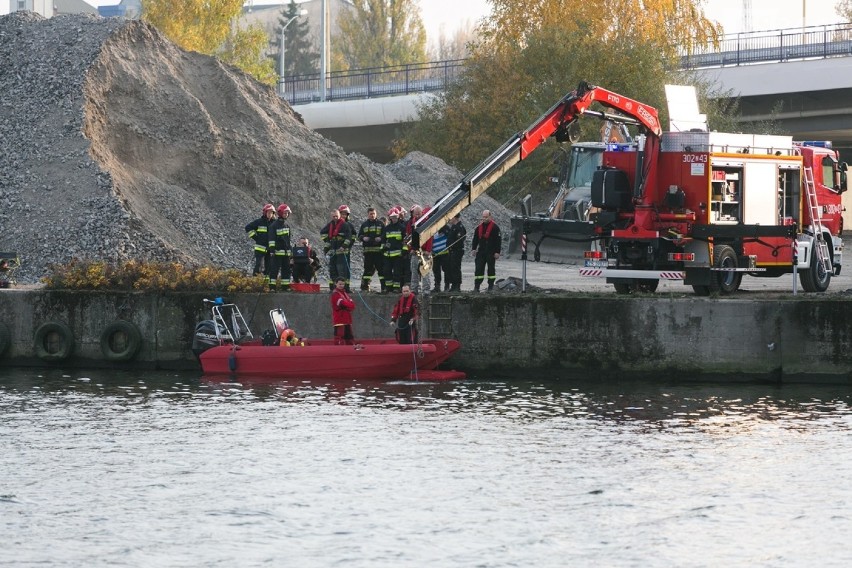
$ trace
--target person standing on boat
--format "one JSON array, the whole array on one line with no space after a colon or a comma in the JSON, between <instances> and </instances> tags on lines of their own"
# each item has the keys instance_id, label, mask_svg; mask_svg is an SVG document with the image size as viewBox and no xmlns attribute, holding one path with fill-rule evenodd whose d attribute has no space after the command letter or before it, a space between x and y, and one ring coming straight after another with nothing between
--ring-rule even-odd
<instances>
[{"instance_id":1,"label":"person standing on boat","mask_svg":"<svg viewBox=\"0 0 852 568\"><path fill-rule=\"evenodd\" d=\"M384 259L382 241L382 232L384 225L378 220L375 208L369 207L367 219L362 223L358 232L358 240L363 244L364 269L361 282L361 291L369 291L372 275L378 273L381 291L385 290L385 281L383 273L383 267Z\"/></svg>"},{"instance_id":2,"label":"person standing on boat","mask_svg":"<svg viewBox=\"0 0 852 568\"><path fill-rule=\"evenodd\" d=\"M485 278L485 270L487 265L488 292L493 290L496 278L496 262L501 252L501 235L499 227L494 223L490 210L483 210L481 223L475 229L472 241L472 252L475 257L474 291L479 292L482 282Z\"/></svg>"},{"instance_id":3,"label":"person standing on boat","mask_svg":"<svg viewBox=\"0 0 852 568\"><path fill-rule=\"evenodd\" d=\"M391 325L396 328L396 337L399 344L410 344L417 343L419 339L417 327L417 323L420 313L420 306L415 294L411 290L410 285L404 285L399 299L393 310L392 314Z\"/></svg>"},{"instance_id":4,"label":"person standing on boat","mask_svg":"<svg viewBox=\"0 0 852 568\"><path fill-rule=\"evenodd\" d=\"M334 339L336 345L354 345L354 337L352 327L352 313L355 309L355 305L345 289L346 283L344 278L338 277L335 282L335 287L331 294L332 317L334 330Z\"/></svg>"},{"instance_id":5,"label":"person standing on boat","mask_svg":"<svg viewBox=\"0 0 852 568\"><path fill-rule=\"evenodd\" d=\"M245 226L245 230L248 234L249 238L255 241L254 252L254 264L252 275L264 274L268 282L271 269L269 256L270 226L274 223L275 209L272 204L267 204L263 206L261 217L249 223Z\"/></svg>"}]
</instances>

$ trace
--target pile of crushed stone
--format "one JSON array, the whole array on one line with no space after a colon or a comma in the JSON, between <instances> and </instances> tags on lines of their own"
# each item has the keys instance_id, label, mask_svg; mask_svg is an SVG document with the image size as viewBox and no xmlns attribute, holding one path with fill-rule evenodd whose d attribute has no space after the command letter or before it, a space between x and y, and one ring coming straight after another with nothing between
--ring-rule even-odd
<instances>
[{"instance_id":1,"label":"pile of crushed stone","mask_svg":"<svg viewBox=\"0 0 852 568\"><path fill-rule=\"evenodd\" d=\"M416 152L391 165L378 165L359 155L347 155L340 147L304 126L299 115L271 89L212 57L181 50L144 22L84 15L59 16L49 19L24 11L0 17L0 82L5 90L0 101L0 251L17 251L24 265L18 274L20 282L35 282L47 273L49 265L65 263L74 258L115 261L136 259L249 270L253 250L243 226L260 215L263 203L287 203L293 211L289 221L295 235L306 234L316 243L332 209L345 202L351 208L357 228L371 205L383 213L392 205L432 204L462 179L462 173L435 157ZM508 237L510 211L485 196L462 215L469 232L478 221L480 210L489 208ZM353 276L360 275L360 253L353 256Z\"/></svg>"}]
</instances>

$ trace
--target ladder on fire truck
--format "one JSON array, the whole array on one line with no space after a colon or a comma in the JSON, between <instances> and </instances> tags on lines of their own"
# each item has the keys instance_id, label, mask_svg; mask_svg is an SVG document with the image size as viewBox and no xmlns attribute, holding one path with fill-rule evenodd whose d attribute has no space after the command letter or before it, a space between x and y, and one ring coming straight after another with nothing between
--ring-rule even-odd
<instances>
[{"instance_id":1,"label":"ladder on fire truck","mask_svg":"<svg viewBox=\"0 0 852 568\"><path fill-rule=\"evenodd\" d=\"M824 232L821 217L822 210L818 203L812 167L804 167L805 193L807 198L808 210L815 241L815 251L817 255L817 259L828 273L832 271L831 259L828 247L824 237Z\"/></svg>"}]
</instances>

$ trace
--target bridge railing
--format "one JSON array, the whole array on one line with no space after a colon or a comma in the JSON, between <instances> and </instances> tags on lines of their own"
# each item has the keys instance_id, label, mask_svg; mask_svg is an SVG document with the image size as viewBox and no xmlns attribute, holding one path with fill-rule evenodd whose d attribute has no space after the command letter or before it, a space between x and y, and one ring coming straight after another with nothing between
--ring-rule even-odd
<instances>
[{"instance_id":1,"label":"bridge railing","mask_svg":"<svg viewBox=\"0 0 852 568\"><path fill-rule=\"evenodd\" d=\"M680 63L683 68L696 68L738 65L852 55L852 23L723 35L718 45L698 46L692 54L682 56ZM328 72L326 78L325 101L339 101L440 91L463 75L466 59L450 60L392 66ZM323 99L319 73L282 77L279 87L282 96L292 105L318 102Z\"/></svg>"},{"instance_id":2,"label":"bridge railing","mask_svg":"<svg viewBox=\"0 0 852 568\"><path fill-rule=\"evenodd\" d=\"M325 93L325 101L336 101L411 94L444 90L464 72L465 59L450 60L382 67L328 72ZM282 96L293 105L317 102L323 97L319 73L283 77L280 84Z\"/></svg>"},{"instance_id":3,"label":"bridge railing","mask_svg":"<svg viewBox=\"0 0 852 568\"><path fill-rule=\"evenodd\" d=\"M698 47L692 54L681 57L681 65L685 68L694 68L739 65L768 62L778 62L814 58L823 58L852 55L852 23L733 34L724 35L717 46L710 44Z\"/></svg>"}]
</instances>

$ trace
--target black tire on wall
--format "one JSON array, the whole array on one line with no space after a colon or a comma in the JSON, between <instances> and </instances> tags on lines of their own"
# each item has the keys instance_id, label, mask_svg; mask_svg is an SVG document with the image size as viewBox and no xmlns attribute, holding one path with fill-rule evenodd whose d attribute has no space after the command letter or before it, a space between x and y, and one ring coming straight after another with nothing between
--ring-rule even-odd
<instances>
[{"instance_id":1,"label":"black tire on wall","mask_svg":"<svg viewBox=\"0 0 852 568\"><path fill-rule=\"evenodd\" d=\"M4 323L0 322L0 357L4 354L9 347L11 343L11 336L10 332L8 328Z\"/></svg>"},{"instance_id":2,"label":"black tire on wall","mask_svg":"<svg viewBox=\"0 0 852 568\"><path fill-rule=\"evenodd\" d=\"M115 362L128 361L134 358L140 349L142 342L142 336L138 327L133 323L121 320L117 320L106 327L100 337L100 346L102 354L105 360Z\"/></svg>"},{"instance_id":3,"label":"black tire on wall","mask_svg":"<svg viewBox=\"0 0 852 568\"><path fill-rule=\"evenodd\" d=\"M44 361L62 361L66 359L73 353L74 347L74 337L72 332L68 326L60 322L49 322L41 325L35 332L34 339L34 349L36 356Z\"/></svg>"}]
</instances>

